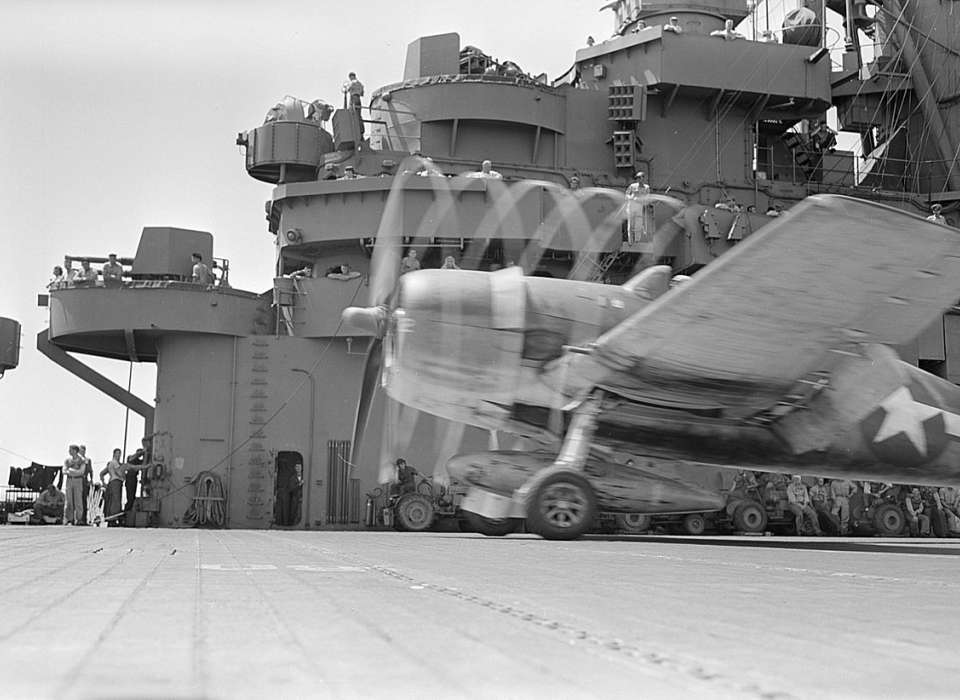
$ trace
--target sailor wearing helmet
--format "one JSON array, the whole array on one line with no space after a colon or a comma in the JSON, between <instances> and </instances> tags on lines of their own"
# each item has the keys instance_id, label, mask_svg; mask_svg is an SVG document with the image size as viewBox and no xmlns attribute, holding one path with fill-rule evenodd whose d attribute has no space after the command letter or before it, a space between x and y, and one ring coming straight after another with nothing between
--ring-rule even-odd
<instances>
[{"instance_id":1,"label":"sailor wearing helmet","mask_svg":"<svg viewBox=\"0 0 960 700\"><path fill-rule=\"evenodd\" d=\"M931 206L931 214L925 218L927 221L945 225L948 223L942 213L942 204L936 203Z\"/></svg>"}]
</instances>

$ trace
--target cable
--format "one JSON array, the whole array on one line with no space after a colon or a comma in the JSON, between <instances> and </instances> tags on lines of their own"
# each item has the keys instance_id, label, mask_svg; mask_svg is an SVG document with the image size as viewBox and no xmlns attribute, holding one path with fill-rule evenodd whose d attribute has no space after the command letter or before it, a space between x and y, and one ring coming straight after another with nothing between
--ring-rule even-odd
<instances>
[{"instance_id":1,"label":"cable","mask_svg":"<svg viewBox=\"0 0 960 700\"><path fill-rule=\"evenodd\" d=\"M4 452L17 457L21 459L29 461L34 461L32 459L23 455L0 446L0 451Z\"/></svg>"},{"instance_id":2,"label":"cable","mask_svg":"<svg viewBox=\"0 0 960 700\"><path fill-rule=\"evenodd\" d=\"M880 5L877 5L879 11L894 19L896 23L904 25L907 30L911 30L926 38L930 42L952 55L960 57L960 52L955 49L940 42L932 37L929 33L925 32L910 22L902 20L903 10L908 2L905 2L900 14L896 15ZM933 24L938 21L943 11L942 5Z\"/></svg>"}]
</instances>

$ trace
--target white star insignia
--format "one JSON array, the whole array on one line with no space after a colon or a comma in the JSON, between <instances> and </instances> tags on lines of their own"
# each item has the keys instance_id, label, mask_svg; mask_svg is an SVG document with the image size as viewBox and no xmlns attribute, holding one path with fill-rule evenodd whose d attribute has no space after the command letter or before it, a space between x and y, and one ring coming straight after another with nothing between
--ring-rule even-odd
<instances>
[{"instance_id":1,"label":"white star insignia","mask_svg":"<svg viewBox=\"0 0 960 700\"><path fill-rule=\"evenodd\" d=\"M879 404L886 412L884 419L873 439L874 444L899 434L905 434L921 455L927 456L927 442L923 424L926 420L944 414L941 409L915 401L908 387L900 387L891 394Z\"/></svg>"}]
</instances>

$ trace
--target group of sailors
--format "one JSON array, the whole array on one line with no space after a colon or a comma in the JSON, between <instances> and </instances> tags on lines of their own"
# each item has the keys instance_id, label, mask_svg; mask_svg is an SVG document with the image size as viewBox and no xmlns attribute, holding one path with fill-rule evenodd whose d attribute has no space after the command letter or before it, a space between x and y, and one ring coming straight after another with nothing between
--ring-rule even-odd
<instances>
[{"instance_id":1,"label":"group of sailors","mask_svg":"<svg viewBox=\"0 0 960 700\"><path fill-rule=\"evenodd\" d=\"M421 269L421 262L415 249L410 248L405 256L402 258L399 271L401 275L417 270ZM454 256L448 254L444 259L439 269L448 270L457 270L461 269Z\"/></svg>"},{"instance_id":2,"label":"group of sailors","mask_svg":"<svg viewBox=\"0 0 960 700\"><path fill-rule=\"evenodd\" d=\"M120 525L120 514L132 512L137 494L138 474L151 463L151 440L144 437L141 448L121 462L122 451L118 448L113 450L112 457L99 473L99 483L95 482L92 461L87 454L85 445L71 444L68 449L69 455L63 465L63 492L51 480L33 502L33 515L37 520L78 526L96 524L98 506L102 497L103 519L110 525Z\"/></svg>"},{"instance_id":3,"label":"group of sailors","mask_svg":"<svg viewBox=\"0 0 960 700\"><path fill-rule=\"evenodd\" d=\"M110 254L99 270L93 267L91 258L74 259L70 256L65 257L63 266L57 265L53 268L51 278L47 285L47 289L54 290L75 287L93 286L120 287L129 276L115 252ZM209 265L205 262L202 254L194 251L191 255L191 273L185 280L197 284L228 287L228 266L225 260L222 265L213 259ZM75 261L79 262L80 268L72 266Z\"/></svg>"},{"instance_id":4,"label":"group of sailors","mask_svg":"<svg viewBox=\"0 0 960 700\"><path fill-rule=\"evenodd\" d=\"M125 272L116 253L109 253L107 260L98 271L91 266L91 260L87 258L79 259L80 267L76 269L73 265L74 259L70 256L65 256L63 266L54 266L51 279L47 285L48 289L58 289L70 286L93 286L100 282L105 286L121 286Z\"/></svg>"},{"instance_id":5,"label":"group of sailors","mask_svg":"<svg viewBox=\"0 0 960 700\"><path fill-rule=\"evenodd\" d=\"M871 518L876 508L883 504L893 504L903 513L910 537L941 537L960 536L960 489L953 487L912 486L849 480L817 478L808 486L799 474L791 478L781 474L741 471L737 475L729 492L732 498L752 498L763 504L766 509L788 511L794 516L797 533L806 532L808 527L817 535L823 535L823 523L829 523L832 531L841 536L851 534L864 528L873 529Z\"/></svg>"}]
</instances>

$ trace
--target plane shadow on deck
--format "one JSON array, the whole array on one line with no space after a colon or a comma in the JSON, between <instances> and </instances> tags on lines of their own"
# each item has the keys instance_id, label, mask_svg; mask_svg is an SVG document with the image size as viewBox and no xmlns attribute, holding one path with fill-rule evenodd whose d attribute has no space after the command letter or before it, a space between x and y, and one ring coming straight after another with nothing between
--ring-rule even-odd
<instances>
[{"instance_id":1,"label":"plane shadow on deck","mask_svg":"<svg viewBox=\"0 0 960 700\"><path fill-rule=\"evenodd\" d=\"M892 554L913 554L951 556L960 556L960 540L939 540L943 543L937 546L930 539L914 543L910 541L903 542L887 539L880 541L858 540L841 538L803 539L771 538L762 536L737 538L710 536L697 537L650 535L587 535L582 538L587 541L633 542L639 543L695 545L781 549L791 549Z\"/></svg>"},{"instance_id":2,"label":"plane shadow on deck","mask_svg":"<svg viewBox=\"0 0 960 700\"><path fill-rule=\"evenodd\" d=\"M912 554L942 556L960 556L960 539L926 539L918 542L896 539L858 539L829 537L821 539L755 536L757 537L700 536L588 534L573 542L618 542L640 544L657 544L756 548L761 549L782 549L893 554ZM508 542L522 540L545 540L528 533L519 533L506 537L484 537L477 533L443 533L448 537L452 536L467 539ZM557 544L568 544L572 542L558 542ZM436 533L422 533L427 535Z\"/></svg>"}]
</instances>

